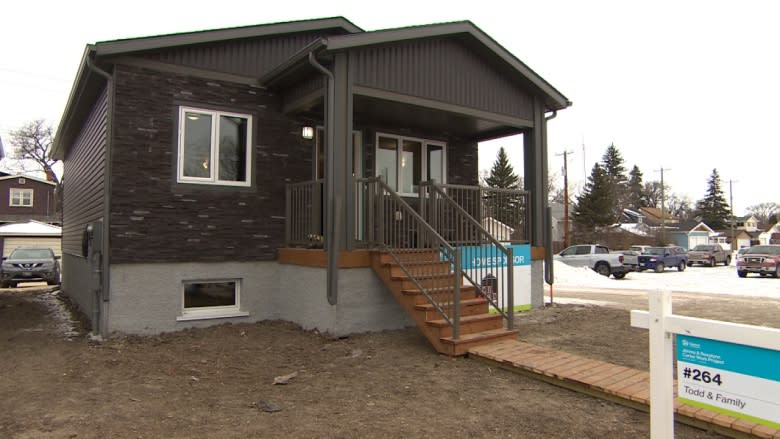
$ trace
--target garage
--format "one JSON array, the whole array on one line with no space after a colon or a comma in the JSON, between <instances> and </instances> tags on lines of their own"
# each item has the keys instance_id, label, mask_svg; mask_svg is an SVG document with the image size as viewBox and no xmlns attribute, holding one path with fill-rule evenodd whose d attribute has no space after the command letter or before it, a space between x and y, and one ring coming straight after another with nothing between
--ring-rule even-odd
<instances>
[{"instance_id":1,"label":"garage","mask_svg":"<svg viewBox=\"0 0 780 439\"><path fill-rule=\"evenodd\" d=\"M13 223L0 226L0 238L2 241L2 256L7 257L16 247L32 247L51 248L57 256L61 256L61 227L36 221L31 221L23 223Z\"/></svg>"}]
</instances>

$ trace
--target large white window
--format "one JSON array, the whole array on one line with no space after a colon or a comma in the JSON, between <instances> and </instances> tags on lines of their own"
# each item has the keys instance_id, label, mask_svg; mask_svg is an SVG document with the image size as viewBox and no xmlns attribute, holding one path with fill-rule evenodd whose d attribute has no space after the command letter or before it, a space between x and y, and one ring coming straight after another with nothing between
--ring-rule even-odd
<instances>
[{"instance_id":1,"label":"large white window","mask_svg":"<svg viewBox=\"0 0 780 439\"><path fill-rule=\"evenodd\" d=\"M380 175L387 184L402 195L413 195L419 193L419 182L433 179L440 183L446 183L446 151L445 144L428 140L388 135L378 133L376 147L376 175Z\"/></svg>"},{"instance_id":2,"label":"large white window","mask_svg":"<svg viewBox=\"0 0 780 439\"><path fill-rule=\"evenodd\" d=\"M33 189L10 188L10 192L9 197L10 203L9 201L10 206L15 207L33 207Z\"/></svg>"},{"instance_id":3,"label":"large white window","mask_svg":"<svg viewBox=\"0 0 780 439\"><path fill-rule=\"evenodd\" d=\"M187 320L244 316L249 314L240 310L240 280L234 279L225 279L221 280L196 280L183 282L183 307L182 316L178 320Z\"/></svg>"},{"instance_id":4,"label":"large white window","mask_svg":"<svg viewBox=\"0 0 780 439\"><path fill-rule=\"evenodd\" d=\"M178 158L178 182L240 186L249 186L251 182L251 133L252 119L250 115L207 110L185 107L180 107L179 114Z\"/></svg>"}]
</instances>

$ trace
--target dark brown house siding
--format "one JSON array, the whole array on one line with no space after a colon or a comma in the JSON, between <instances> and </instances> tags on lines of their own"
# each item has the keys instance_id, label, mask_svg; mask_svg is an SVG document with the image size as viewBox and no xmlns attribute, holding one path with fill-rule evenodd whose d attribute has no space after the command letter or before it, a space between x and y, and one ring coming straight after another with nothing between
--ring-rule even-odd
<instances>
[{"instance_id":1,"label":"dark brown house siding","mask_svg":"<svg viewBox=\"0 0 780 439\"><path fill-rule=\"evenodd\" d=\"M54 196L55 186L37 181L31 178L19 177L0 180L0 221L25 221L32 219L48 218L55 221L55 207ZM28 207L10 205L10 195L11 189L33 189L33 197L32 206Z\"/></svg>"},{"instance_id":2,"label":"dark brown house siding","mask_svg":"<svg viewBox=\"0 0 780 439\"><path fill-rule=\"evenodd\" d=\"M237 84L196 78L117 64L115 71L115 119L112 159L111 228L111 263L272 260L284 239L285 187L287 183L312 179L311 145L300 138L300 124L283 116L279 111L280 99L260 88ZM238 188L176 183L178 109L179 105L251 114L253 118L253 185L249 188Z\"/></svg>"},{"instance_id":3,"label":"dark brown house siding","mask_svg":"<svg viewBox=\"0 0 780 439\"><path fill-rule=\"evenodd\" d=\"M451 39L426 39L358 49L354 53L355 84L440 101L528 120L533 119L533 96L511 81L503 74L480 58L476 52L469 49L463 44Z\"/></svg>"},{"instance_id":4,"label":"dark brown house siding","mask_svg":"<svg viewBox=\"0 0 780 439\"><path fill-rule=\"evenodd\" d=\"M64 172L65 178L63 196L63 216L62 249L64 254L81 256L81 243L84 224L99 220L103 217L104 197L105 192L104 175L107 133L108 94L105 88L95 103L79 134L73 144L69 146L64 162Z\"/></svg>"}]
</instances>

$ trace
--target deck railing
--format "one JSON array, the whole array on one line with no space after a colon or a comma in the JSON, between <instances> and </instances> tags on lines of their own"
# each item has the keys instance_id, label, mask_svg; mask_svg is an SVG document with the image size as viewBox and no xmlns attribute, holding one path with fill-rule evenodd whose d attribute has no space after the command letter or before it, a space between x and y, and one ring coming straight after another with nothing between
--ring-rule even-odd
<instances>
[{"instance_id":1,"label":"deck railing","mask_svg":"<svg viewBox=\"0 0 780 439\"><path fill-rule=\"evenodd\" d=\"M286 185L286 208L285 235L287 246L294 246L321 247L323 243L323 208L323 179Z\"/></svg>"}]
</instances>

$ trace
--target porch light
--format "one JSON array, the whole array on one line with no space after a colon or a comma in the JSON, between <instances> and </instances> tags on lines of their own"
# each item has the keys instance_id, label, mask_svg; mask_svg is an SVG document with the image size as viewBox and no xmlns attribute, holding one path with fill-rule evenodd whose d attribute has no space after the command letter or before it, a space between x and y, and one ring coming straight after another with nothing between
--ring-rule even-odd
<instances>
[{"instance_id":1,"label":"porch light","mask_svg":"<svg viewBox=\"0 0 780 439\"><path fill-rule=\"evenodd\" d=\"M302 133L301 131L302 138L309 140L313 139L314 135L314 128L311 126L303 126L302 129Z\"/></svg>"}]
</instances>

